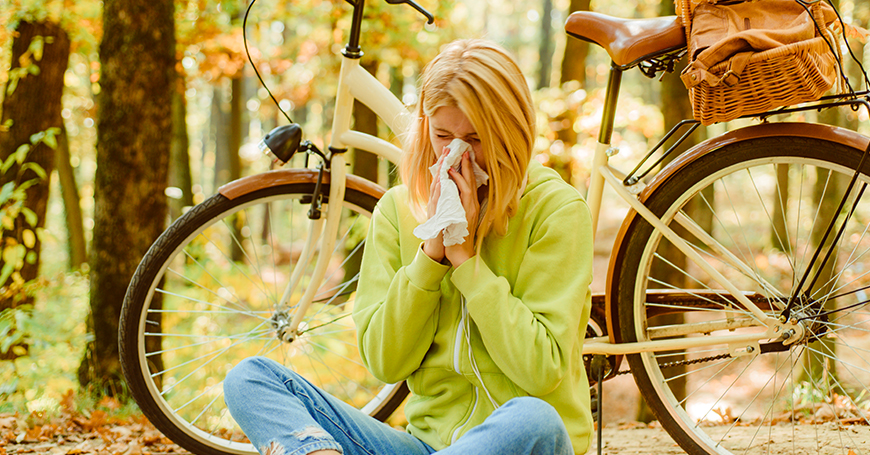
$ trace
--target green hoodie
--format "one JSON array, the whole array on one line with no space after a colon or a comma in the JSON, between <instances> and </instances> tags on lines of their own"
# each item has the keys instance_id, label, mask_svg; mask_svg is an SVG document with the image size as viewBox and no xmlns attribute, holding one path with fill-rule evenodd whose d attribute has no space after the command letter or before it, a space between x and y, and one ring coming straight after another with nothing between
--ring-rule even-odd
<instances>
[{"instance_id":1,"label":"green hoodie","mask_svg":"<svg viewBox=\"0 0 870 455\"><path fill-rule=\"evenodd\" d=\"M387 192L377 205L368 234L353 316L357 327L360 353L367 368L387 384L406 380L412 394L405 408L410 433L439 451L481 422L498 406L515 397L536 396L551 404L560 414L571 437L575 454L587 452L592 428L588 383L582 360L582 341L590 311L593 252L591 219L587 205L578 192L551 170L532 160L529 169L529 180L505 235L490 234L483 242L478 261L473 258L455 269L436 262L422 252L421 241L412 234L418 223L409 208L406 186L398 186Z\"/></svg>"}]
</instances>

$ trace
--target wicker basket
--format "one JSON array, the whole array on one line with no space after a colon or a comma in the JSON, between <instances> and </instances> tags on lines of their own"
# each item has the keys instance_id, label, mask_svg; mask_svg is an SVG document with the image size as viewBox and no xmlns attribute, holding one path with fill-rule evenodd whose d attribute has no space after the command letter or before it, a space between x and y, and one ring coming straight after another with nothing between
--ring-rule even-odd
<instances>
[{"instance_id":1,"label":"wicker basket","mask_svg":"<svg viewBox=\"0 0 870 455\"><path fill-rule=\"evenodd\" d=\"M812 39L756 53L749 60L737 84L730 86L723 84L712 87L704 81L688 90L694 118L705 125L727 121L743 116L761 113L779 107L817 100L832 88L838 77L837 62L825 38L818 36ZM686 26L687 40L691 29L692 12L695 6L704 0L676 0L678 10ZM727 60L712 67L708 70L716 76L723 76L728 68ZM813 5L812 11L818 23L824 23L820 2Z\"/></svg>"}]
</instances>

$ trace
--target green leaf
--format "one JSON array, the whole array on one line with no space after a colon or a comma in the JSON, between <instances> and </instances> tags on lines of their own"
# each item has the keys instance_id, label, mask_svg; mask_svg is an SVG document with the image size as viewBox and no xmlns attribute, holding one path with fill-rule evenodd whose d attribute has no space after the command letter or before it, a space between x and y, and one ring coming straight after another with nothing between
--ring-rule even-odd
<instances>
[{"instance_id":1,"label":"green leaf","mask_svg":"<svg viewBox=\"0 0 870 455\"><path fill-rule=\"evenodd\" d=\"M0 167L0 173L5 174L11 167L15 162L16 157L14 153L7 158L7 160L2 163L2 167Z\"/></svg>"},{"instance_id":2,"label":"green leaf","mask_svg":"<svg viewBox=\"0 0 870 455\"><path fill-rule=\"evenodd\" d=\"M3 250L2 255L3 260L14 268L21 263L26 253L26 248L21 244L15 244L6 246Z\"/></svg>"},{"instance_id":3,"label":"green leaf","mask_svg":"<svg viewBox=\"0 0 870 455\"><path fill-rule=\"evenodd\" d=\"M35 145L39 143L45 137L46 133L45 131L41 131L39 132L31 135L29 139L31 143L31 144Z\"/></svg>"},{"instance_id":4,"label":"green leaf","mask_svg":"<svg viewBox=\"0 0 870 455\"><path fill-rule=\"evenodd\" d=\"M29 169L33 171L41 179L46 179L47 175L44 169L38 164L34 162L24 163L21 167L22 171Z\"/></svg>"},{"instance_id":5,"label":"green leaf","mask_svg":"<svg viewBox=\"0 0 870 455\"><path fill-rule=\"evenodd\" d=\"M12 95L17 87L18 82L19 78L17 77L13 77L10 73L10 76L8 80L6 94L7 97Z\"/></svg>"},{"instance_id":6,"label":"green leaf","mask_svg":"<svg viewBox=\"0 0 870 455\"><path fill-rule=\"evenodd\" d=\"M40 180L38 178L34 178L23 182L18 185L15 189L15 194L19 196L22 200L25 196L25 191L31 187L39 183Z\"/></svg>"},{"instance_id":7,"label":"green leaf","mask_svg":"<svg viewBox=\"0 0 870 455\"><path fill-rule=\"evenodd\" d=\"M31 249L35 246L36 242L36 235L33 230L29 229L24 229L21 233L21 237L22 241L27 248Z\"/></svg>"},{"instance_id":8,"label":"green leaf","mask_svg":"<svg viewBox=\"0 0 870 455\"><path fill-rule=\"evenodd\" d=\"M17 148L14 154L16 162L20 164L24 161L31 148L30 144L23 144Z\"/></svg>"},{"instance_id":9,"label":"green leaf","mask_svg":"<svg viewBox=\"0 0 870 455\"><path fill-rule=\"evenodd\" d=\"M43 36L37 36L34 37L29 46L28 49L32 54L35 61L41 61L43 55L44 47L45 40Z\"/></svg>"},{"instance_id":10,"label":"green leaf","mask_svg":"<svg viewBox=\"0 0 870 455\"><path fill-rule=\"evenodd\" d=\"M9 199L12 195L15 187L15 182L8 182L0 188L0 205L5 204Z\"/></svg>"},{"instance_id":11,"label":"green leaf","mask_svg":"<svg viewBox=\"0 0 870 455\"><path fill-rule=\"evenodd\" d=\"M3 266L0 270L0 283L6 283L9 278L14 271L15 270L14 265L11 261L6 261Z\"/></svg>"},{"instance_id":12,"label":"green leaf","mask_svg":"<svg viewBox=\"0 0 870 455\"><path fill-rule=\"evenodd\" d=\"M26 207L21 207L21 213L25 218L26 222L31 226L36 226L38 221L37 215L31 209Z\"/></svg>"},{"instance_id":13,"label":"green leaf","mask_svg":"<svg viewBox=\"0 0 870 455\"><path fill-rule=\"evenodd\" d=\"M58 145L57 138L61 131L59 127L51 127L45 131L45 137L42 141L52 149L56 149Z\"/></svg>"}]
</instances>

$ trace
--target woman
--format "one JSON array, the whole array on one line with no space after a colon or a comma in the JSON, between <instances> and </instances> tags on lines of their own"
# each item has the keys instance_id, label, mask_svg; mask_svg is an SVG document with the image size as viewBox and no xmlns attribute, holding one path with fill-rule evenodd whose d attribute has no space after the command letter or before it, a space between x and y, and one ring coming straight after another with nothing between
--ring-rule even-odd
<instances>
[{"instance_id":1,"label":"woman","mask_svg":"<svg viewBox=\"0 0 870 455\"><path fill-rule=\"evenodd\" d=\"M407 433L392 429L316 389L299 376L272 361L256 358L245 361L231 371L225 383L226 405L247 435L264 454L273 449L289 454L432 454L582 454L588 449L592 425L587 381L581 356L582 340L589 314L592 259L591 219L585 201L553 171L532 160L535 118L527 83L514 60L500 47L482 40L461 40L450 44L424 69L416 124L412 130L400 170L404 184L388 191L378 204L369 230L354 311L361 357L372 374L388 383L406 380L412 393L404 410L409 422ZM436 213L442 184L427 168L440 167L454 139L468 143L472 152L463 153L460 166L448 170L466 214L468 236L447 247L441 236L421 241L413 230ZM473 171L475 163L489 178L479 186Z\"/></svg>"}]
</instances>

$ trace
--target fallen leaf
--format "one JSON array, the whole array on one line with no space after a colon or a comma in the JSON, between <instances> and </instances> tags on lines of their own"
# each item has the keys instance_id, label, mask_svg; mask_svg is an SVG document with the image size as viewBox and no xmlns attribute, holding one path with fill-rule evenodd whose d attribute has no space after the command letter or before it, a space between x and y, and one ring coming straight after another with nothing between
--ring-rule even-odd
<instances>
[{"instance_id":1,"label":"fallen leaf","mask_svg":"<svg viewBox=\"0 0 870 455\"><path fill-rule=\"evenodd\" d=\"M13 416L10 416L6 417L0 417L0 429L11 429L15 427L16 422L16 418Z\"/></svg>"},{"instance_id":2,"label":"fallen leaf","mask_svg":"<svg viewBox=\"0 0 870 455\"><path fill-rule=\"evenodd\" d=\"M115 410L120 409L121 406L120 401L113 397L105 396L98 402L97 406L106 408L111 410Z\"/></svg>"}]
</instances>

